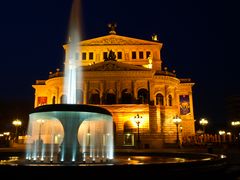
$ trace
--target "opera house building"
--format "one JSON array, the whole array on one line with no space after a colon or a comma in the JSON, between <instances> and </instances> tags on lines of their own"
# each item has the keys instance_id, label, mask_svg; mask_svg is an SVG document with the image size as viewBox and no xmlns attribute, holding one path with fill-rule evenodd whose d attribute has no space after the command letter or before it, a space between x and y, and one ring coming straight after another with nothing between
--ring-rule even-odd
<instances>
[{"instance_id":1,"label":"opera house building","mask_svg":"<svg viewBox=\"0 0 240 180\"><path fill-rule=\"evenodd\" d=\"M114 28L108 34L104 36L86 40L79 42L79 51L76 55L75 59L81 64L82 78L82 87L76 91L83 98L77 103L99 106L108 110L112 115L113 120L114 142L115 148L134 148L138 147L143 149L152 148L160 148L168 144L175 144L179 139L179 143L185 138L195 135L194 116L192 89L194 84L190 78L179 78L174 70L170 72L166 67L162 67L161 51L163 44L159 42L154 35L151 40L145 40L118 35ZM35 91L35 99L34 106L36 107L48 104L62 104L66 98L63 89L63 71L57 68L56 72L49 72L49 77L45 80L37 80L33 87ZM67 44L63 45L66 58L68 54L69 46ZM174 121L177 117L180 121Z\"/></svg>"}]
</instances>

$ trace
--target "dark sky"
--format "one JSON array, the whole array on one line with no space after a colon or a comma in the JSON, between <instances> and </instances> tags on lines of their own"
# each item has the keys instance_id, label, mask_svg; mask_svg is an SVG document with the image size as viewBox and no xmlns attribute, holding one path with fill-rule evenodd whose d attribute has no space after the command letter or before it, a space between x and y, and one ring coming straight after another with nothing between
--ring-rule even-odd
<instances>
[{"instance_id":1,"label":"dark sky","mask_svg":"<svg viewBox=\"0 0 240 180\"><path fill-rule=\"evenodd\" d=\"M110 1L112 0L82 0L82 39L87 39L107 35L108 31L107 24L111 22L117 22L117 33L120 35L149 40L153 33L157 34L163 45L162 53L163 65L168 67L169 70L176 70L178 77L185 78L190 78L196 83L193 89L195 113L195 118L197 121L202 117L208 118L210 127L219 126L226 121L224 105L224 100L227 95L233 94L239 92L239 83L233 83L238 81L238 73L237 64L234 59L236 59L233 52L226 53L226 26L233 28L229 25L234 23L238 20L237 15L237 11L227 11L227 6L220 1L203 0L199 1L194 0L190 1L170 0L150 0L146 1L132 0ZM0 52L1 65L0 76L1 80L0 97L0 129L11 128L11 121L16 118L22 119L27 125L28 115L33 108L34 98L34 92L32 86L37 79L47 79L49 71L55 71L56 68L62 68L64 59L62 45L66 42L67 36L69 18L72 0L39 0L35 1L31 0L12 0L0 2L0 21L1 25L0 30L1 39ZM237 51L237 47L232 47L232 49ZM229 18L225 16L228 12ZM233 37L230 31L229 36ZM235 32L239 31L234 28Z\"/></svg>"}]
</instances>

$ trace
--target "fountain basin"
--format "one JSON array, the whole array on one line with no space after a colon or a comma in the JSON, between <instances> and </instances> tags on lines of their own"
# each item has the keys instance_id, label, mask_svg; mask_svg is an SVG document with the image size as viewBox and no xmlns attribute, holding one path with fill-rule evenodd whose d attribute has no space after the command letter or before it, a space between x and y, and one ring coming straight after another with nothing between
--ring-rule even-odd
<instances>
[{"instance_id":1,"label":"fountain basin","mask_svg":"<svg viewBox=\"0 0 240 180\"><path fill-rule=\"evenodd\" d=\"M84 177L103 177L114 178L118 177L125 178L143 178L141 177L147 178L160 177L158 178L175 177L208 177L211 175L219 176L220 175L225 176L226 162L227 158L223 155L219 155L204 153L188 153L183 152L179 153L153 152L133 152L129 153L119 152L114 155L114 159L105 163L71 163L67 164L55 163L27 163L23 155L17 154L5 154L5 161L1 160L1 164L0 169L7 171L15 171L19 172L18 175L23 175L28 172L35 173L41 172L39 175L43 177L67 177L65 173L67 171L74 175ZM7 155L9 155L7 161Z\"/></svg>"},{"instance_id":2,"label":"fountain basin","mask_svg":"<svg viewBox=\"0 0 240 180\"><path fill-rule=\"evenodd\" d=\"M26 151L26 159L32 162L45 163L49 162L56 163L66 163L87 161L85 160L90 159L95 162L95 159L106 160L113 159L113 123L111 113L105 109L98 106L71 104L54 104L52 105L46 105L38 107L29 115L28 137Z\"/></svg>"}]
</instances>

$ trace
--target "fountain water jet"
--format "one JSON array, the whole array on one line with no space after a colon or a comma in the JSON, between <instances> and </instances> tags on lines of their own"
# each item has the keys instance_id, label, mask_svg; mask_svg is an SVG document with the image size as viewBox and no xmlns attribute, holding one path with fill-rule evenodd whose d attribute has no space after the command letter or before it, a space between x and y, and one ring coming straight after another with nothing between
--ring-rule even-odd
<instances>
[{"instance_id":1,"label":"fountain water jet","mask_svg":"<svg viewBox=\"0 0 240 180\"><path fill-rule=\"evenodd\" d=\"M73 162L103 162L113 158L113 123L111 113L101 107L79 104L82 103L82 94L81 96L83 82L82 77L81 62L79 58L80 46L79 47L80 37L80 18L79 14L80 2L79 0L73 0L71 15L70 19L69 36L68 51L66 51L66 57L64 71L64 84L63 89L65 97L63 103L65 104L46 105L35 108L34 112L30 114L28 133L29 137L27 145L26 159L30 160L32 162L60 162L64 163Z\"/></svg>"}]
</instances>

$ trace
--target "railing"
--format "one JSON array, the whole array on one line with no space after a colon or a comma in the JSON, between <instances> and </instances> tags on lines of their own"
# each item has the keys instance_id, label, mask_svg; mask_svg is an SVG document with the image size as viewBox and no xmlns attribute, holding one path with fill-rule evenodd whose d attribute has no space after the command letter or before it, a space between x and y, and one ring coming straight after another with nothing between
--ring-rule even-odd
<instances>
[{"instance_id":1,"label":"railing","mask_svg":"<svg viewBox=\"0 0 240 180\"><path fill-rule=\"evenodd\" d=\"M156 71L155 75L160 75L169 76L176 77L176 74L172 72L167 71L163 71L157 70L159 71Z\"/></svg>"},{"instance_id":2,"label":"railing","mask_svg":"<svg viewBox=\"0 0 240 180\"><path fill-rule=\"evenodd\" d=\"M180 78L180 82L183 83L191 83L191 79L189 78Z\"/></svg>"},{"instance_id":3,"label":"railing","mask_svg":"<svg viewBox=\"0 0 240 180\"><path fill-rule=\"evenodd\" d=\"M57 77L63 77L64 73L62 72L57 72L53 73L50 73L49 75L49 79Z\"/></svg>"},{"instance_id":4,"label":"railing","mask_svg":"<svg viewBox=\"0 0 240 180\"><path fill-rule=\"evenodd\" d=\"M45 85L45 81L47 80L36 80L36 85Z\"/></svg>"}]
</instances>

